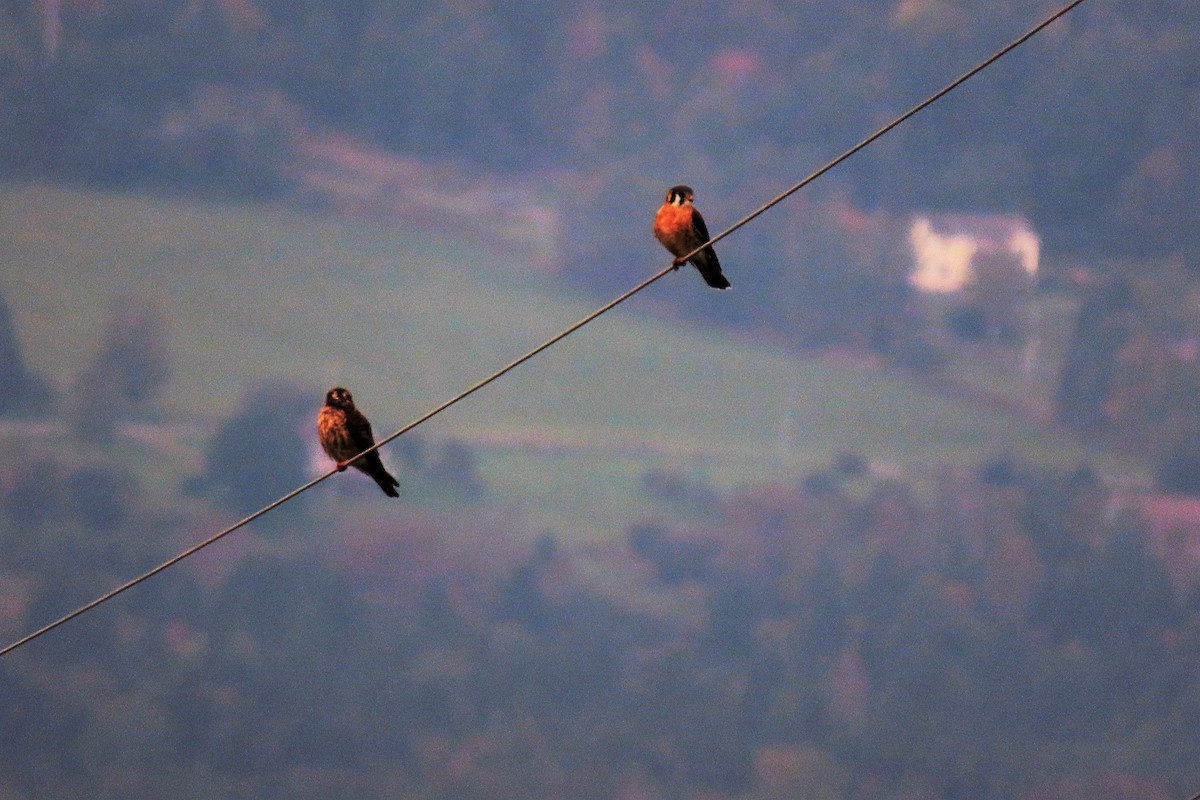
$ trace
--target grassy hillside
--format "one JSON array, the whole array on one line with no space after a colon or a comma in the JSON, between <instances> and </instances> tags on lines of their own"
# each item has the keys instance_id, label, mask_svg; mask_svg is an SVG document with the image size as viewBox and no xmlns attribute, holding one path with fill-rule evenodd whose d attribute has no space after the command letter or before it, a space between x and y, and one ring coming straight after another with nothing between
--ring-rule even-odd
<instances>
[{"instance_id":1,"label":"grassy hillside","mask_svg":"<svg viewBox=\"0 0 1200 800\"><path fill-rule=\"evenodd\" d=\"M12 307L30 363L62 386L90 356L109 305L119 296L147 296L163 304L170 315L174 374L163 412L169 420L216 421L234 410L246 385L265 376L288 377L312 386L315 409L325 388L339 382L352 388L380 432L390 432L572 323L599 304L571 295L550 277L529 270L518 256L439 233L408 231L380 222L329 218L266 207L107 194L42 186L0 187L0 289ZM1009 450L1043 461L1070 462L1090 458L1075 442L1022 420L981 410L865 365L806 359L711 330L646 315L655 293L693 291L720 302L688 269L666 280L421 429L428 437L463 437L485 446L484 473L492 489L558 527L606 528L640 512L633 499L636 482L648 466L682 470L726 487L750 482L788 481L837 452L853 449L903 468ZM646 234L646 273L661 267L664 256Z\"/></svg>"}]
</instances>

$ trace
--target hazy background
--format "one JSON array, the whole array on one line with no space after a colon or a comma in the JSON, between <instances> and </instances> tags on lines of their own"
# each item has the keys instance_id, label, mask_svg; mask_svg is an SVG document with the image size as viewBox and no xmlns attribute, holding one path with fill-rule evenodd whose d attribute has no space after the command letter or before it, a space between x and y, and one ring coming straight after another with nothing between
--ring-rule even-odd
<instances>
[{"instance_id":1,"label":"hazy background","mask_svg":"<svg viewBox=\"0 0 1200 800\"><path fill-rule=\"evenodd\" d=\"M1200 170L1200 7L1183 2L1091 0L1019 51L717 247L734 290L715 293L688 267L383 451L402 484L395 502L358 474L339 475L207 551L0 661L0 795L6 798L619 798L623 800L899 799L1174 800L1200 788L1200 211L1195 191ZM356 2L336 0L0 0L0 636L6 644L162 561L328 469L312 430L325 389L346 384L383 436L518 356L668 263L649 226L668 185L686 181L715 233L950 81L1058 7L1039 0L817 0L810 2ZM934 249L979 245L970 280L933 294L912 279L920 219L944 233ZM1036 276L989 244L1015 232L1037 236Z\"/></svg>"}]
</instances>

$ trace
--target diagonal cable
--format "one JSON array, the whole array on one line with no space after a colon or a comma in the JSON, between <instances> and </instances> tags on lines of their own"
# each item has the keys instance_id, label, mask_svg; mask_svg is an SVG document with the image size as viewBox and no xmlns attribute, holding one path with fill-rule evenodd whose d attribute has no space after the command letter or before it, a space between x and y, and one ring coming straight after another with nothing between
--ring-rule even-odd
<instances>
[{"instance_id":1,"label":"diagonal cable","mask_svg":"<svg viewBox=\"0 0 1200 800\"><path fill-rule=\"evenodd\" d=\"M1023 44L1076 7L1082 4L1085 0L1073 0L1057 11L940 90L871 134L802 180L751 213L689 254L693 255L708 246L724 238L809 184L895 128L941 99L978 74Z\"/></svg>"},{"instance_id":2,"label":"diagonal cable","mask_svg":"<svg viewBox=\"0 0 1200 800\"><path fill-rule=\"evenodd\" d=\"M1 657L143 582L280 506L337 473L336 467L313 479L307 483L218 533L178 554L149 571L115 588L47 625L0 649ZM360 453L360 456L374 451L428 420L524 363L618 305L674 270L673 266L662 270L604 306L594 311L581 320L509 364Z\"/></svg>"},{"instance_id":3,"label":"diagonal cable","mask_svg":"<svg viewBox=\"0 0 1200 800\"><path fill-rule=\"evenodd\" d=\"M1054 22L1081 4L1085 0L1073 0L940 90L871 134L791 187L683 257L684 261L731 234L837 166L945 96L1026 42ZM242 520L186 550L147 572L123 584L60 618L0 649L1 657L136 586L289 501L335 474L337 470L331 469ZM640 292L677 268L670 266L660 271L550 339L363 451L360 456L374 451L439 414L503 376Z\"/></svg>"}]
</instances>

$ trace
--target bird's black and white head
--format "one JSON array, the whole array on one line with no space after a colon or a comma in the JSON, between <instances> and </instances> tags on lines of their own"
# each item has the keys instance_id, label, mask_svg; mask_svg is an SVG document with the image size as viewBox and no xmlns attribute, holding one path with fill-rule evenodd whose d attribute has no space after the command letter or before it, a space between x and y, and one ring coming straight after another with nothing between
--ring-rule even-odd
<instances>
[{"instance_id":1,"label":"bird's black and white head","mask_svg":"<svg viewBox=\"0 0 1200 800\"><path fill-rule=\"evenodd\" d=\"M694 193L690 186L684 185L677 185L670 188L667 193L665 202L670 205L681 206L692 202L694 198Z\"/></svg>"},{"instance_id":2,"label":"bird's black and white head","mask_svg":"<svg viewBox=\"0 0 1200 800\"><path fill-rule=\"evenodd\" d=\"M351 393L346 389L342 387L334 387L327 392L325 400L326 405L334 408L345 409L352 408L354 405Z\"/></svg>"}]
</instances>

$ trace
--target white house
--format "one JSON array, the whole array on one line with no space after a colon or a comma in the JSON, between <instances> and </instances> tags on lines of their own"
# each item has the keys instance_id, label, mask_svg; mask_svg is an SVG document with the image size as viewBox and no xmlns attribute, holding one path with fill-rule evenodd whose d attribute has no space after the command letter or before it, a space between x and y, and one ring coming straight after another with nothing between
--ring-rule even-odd
<instances>
[{"instance_id":1,"label":"white house","mask_svg":"<svg viewBox=\"0 0 1200 800\"><path fill-rule=\"evenodd\" d=\"M983 279L1024 282L1031 287L1038 273L1040 241L1026 220L1016 215L937 214L914 217L910 227L909 236L914 264L909 275L909 282L924 293L945 294L960 292ZM984 275L983 270L1002 270L1009 275Z\"/></svg>"}]
</instances>

